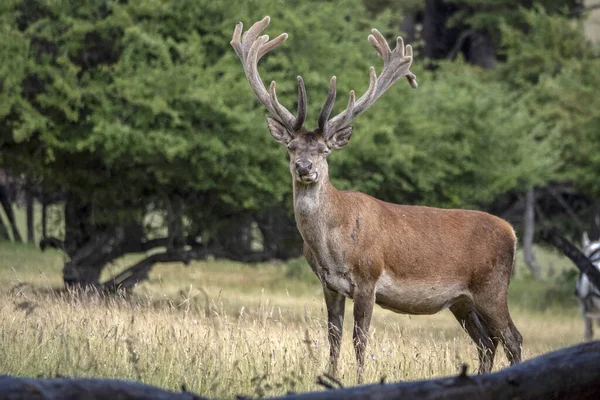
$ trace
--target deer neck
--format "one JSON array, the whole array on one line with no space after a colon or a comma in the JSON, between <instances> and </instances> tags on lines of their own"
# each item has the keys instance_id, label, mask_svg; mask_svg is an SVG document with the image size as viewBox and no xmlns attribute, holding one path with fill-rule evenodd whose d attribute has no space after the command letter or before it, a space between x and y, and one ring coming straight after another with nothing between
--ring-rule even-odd
<instances>
[{"instance_id":1,"label":"deer neck","mask_svg":"<svg viewBox=\"0 0 600 400\"><path fill-rule=\"evenodd\" d=\"M327 175L325 174L317 182L307 185L294 180L293 186L294 202L294 211L298 229L305 241L309 243L322 239L331 218L333 218L331 205L335 196L337 191L331 184Z\"/></svg>"}]
</instances>

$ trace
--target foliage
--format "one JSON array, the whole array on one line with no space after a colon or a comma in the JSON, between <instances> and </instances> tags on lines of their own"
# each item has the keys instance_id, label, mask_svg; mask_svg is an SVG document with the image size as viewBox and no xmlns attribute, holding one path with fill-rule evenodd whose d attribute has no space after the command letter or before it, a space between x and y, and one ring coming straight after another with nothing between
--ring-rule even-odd
<instances>
[{"instance_id":1,"label":"foliage","mask_svg":"<svg viewBox=\"0 0 600 400\"><path fill-rule=\"evenodd\" d=\"M219 65L215 65L209 60L227 44L225 35L205 11L208 5L189 1L176 3L174 7L158 2L135 2L127 4L89 2L85 5L63 2L38 3L34 2L15 2L11 33L22 38L29 48L27 60L22 68L10 68L22 74L13 80L26 86L32 79L29 98L13 96L13 107L6 106L4 135L12 133L12 143L17 146L26 141L38 150L41 173L45 183L73 192L86 201L110 206L151 194L174 191L214 190L222 201L236 207L257 207L262 197L281 199L282 193L278 186L268 184L277 180L281 163L267 151L258 152L240 151L264 140L257 130L239 122L244 117L232 112L221 97L214 96L219 87L229 86L230 75ZM245 168L230 168L234 161ZM41 17L32 21L31 14Z\"/></svg>"},{"instance_id":2,"label":"foliage","mask_svg":"<svg viewBox=\"0 0 600 400\"><path fill-rule=\"evenodd\" d=\"M1 144L4 149L2 165L16 173L26 173L31 181L42 181L49 190L63 190L96 207L95 219L122 220L128 213L118 215L115 211L137 209L140 202L159 204L173 193L199 199L200 210L191 213L208 220L212 216L201 209L209 208L220 217L245 210L262 210L280 202L291 191L284 154L265 132L264 113L248 87L238 61L229 45L234 23L239 19L249 24L270 12L274 22L268 33L292 31L290 42L263 62L265 78L278 80L280 98L293 98L295 81L289 72L303 74L311 97L325 96L329 77L336 72L353 78L369 68L365 56L369 48L364 39L370 26L359 1L315 2L263 2L260 6L247 2L233 8L226 4L212 1L134 2L48 2L15 0L2 5L3 52L11 62L2 64ZM320 106L320 101L311 101L309 110L314 117ZM343 79L339 89L349 90L351 79ZM385 32L387 13L377 22Z\"/></svg>"},{"instance_id":3,"label":"foliage","mask_svg":"<svg viewBox=\"0 0 600 400\"><path fill-rule=\"evenodd\" d=\"M557 119L561 118L559 123L564 133L564 146L562 154L565 167L561 171L561 177L572 182L577 189L591 196L596 199L600 198L600 183L596 175L600 169L600 101L594 90L600 83L600 57L566 69L555 81L547 83L558 100L554 110Z\"/></svg>"},{"instance_id":4,"label":"foliage","mask_svg":"<svg viewBox=\"0 0 600 400\"><path fill-rule=\"evenodd\" d=\"M462 25L477 29L483 29L491 35L496 43L501 43L504 37L503 27L507 24L515 29L520 30L528 26L527 14L526 13L532 6L538 9L547 10L550 14L563 16L558 18L564 19L568 15L570 11L582 6L582 0L538 0L534 2L530 1L514 0L496 0L493 3L485 0L447 0L448 3L453 3L458 9L449 22L450 25L458 26Z\"/></svg>"},{"instance_id":5,"label":"foliage","mask_svg":"<svg viewBox=\"0 0 600 400\"><path fill-rule=\"evenodd\" d=\"M259 217L277 210L291 222L291 189L284 151L267 134L262 106L255 99L229 42L235 21L244 21L245 27L269 13L273 21L266 34L290 33L287 43L260 62L264 80L277 80L279 100L292 110L297 75L303 75L309 96L309 128L314 127L332 75L338 75L338 103L334 111L340 111L351 88L362 94L368 83L368 66L382 66L365 37L373 26L390 38L396 34L403 10L414 11L419 5L413 0L403 8L388 0L366 5L361 0L242 2L236 5L206 0L67 2L62 1L8 0L0 4L0 47L5 60L0 67L0 167L51 193L63 193L87 211L84 223L99 229L135 220L156 236L168 229L169 214L181 199L185 234L206 240L243 224L260 223ZM459 60L435 63L435 70L425 70L418 56L413 65L421 86L414 91L401 81L358 121L350 146L330 156L331 175L337 187L361 190L388 201L449 207L483 208L502 194L558 180L572 181L593 198L600 196L595 172L600 166L599 135L600 109L594 90L600 82L598 51L583 40L581 25L571 21L558 1L548 0L531 9L518 7L520 2L505 0L493 6L478 0L455 0L459 11L449 23L489 30L502 55L495 71L485 71Z\"/></svg>"},{"instance_id":6,"label":"foliage","mask_svg":"<svg viewBox=\"0 0 600 400\"><path fill-rule=\"evenodd\" d=\"M535 114L557 130L561 146L559 156L555 159L559 165L555 179L571 181L578 190L598 200L600 193L600 183L596 177L600 166L600 102L594 92L594 88L600 86L600 49L585 40L582 25L568 20L561 16L548 14L543 8L538 7L532 10L524 11L523 15L529 27L527 33L503 24L503 48L508 60L496 69L500 79L508 83L526 100L524 104L531 114Z\"/></svg>"},{"instance_id":7,"label":"foliage","mask_svg":"<svg viewBox=\"0 0 600 400\"><path fill-rule=\"evenodd\" d=\"M562 270L551 282L546 292L545 307L557 305L571 304L574 303L574 294L576 282L580 274L578 270L574 269Z\"/></svg>"},{"instance_id":8,"label":"foliage","mask_svg":"<svg viewBox=\"0 0 600 400\"><path fill-rule=\"evenodd\" d=\"M524 100L514 93L502 82L490 80L491 73L462 63L442 63L434 73L428 72L420 74L422 84L417 91L409 91L406 86L400 93L387 97L385 107L378 107L364 132L370 131L370 135L365 137L362 131L357 132L356 148L349 152L341 170L362 175L347 180L359 182L360 189L394 202L420 203L456 207L480 207L502 193L512 189L524 189L526 184L542 183L551 176L557 154L553 130L543 121L528 113L523 104Z\"/></svg>"}]
</instances>

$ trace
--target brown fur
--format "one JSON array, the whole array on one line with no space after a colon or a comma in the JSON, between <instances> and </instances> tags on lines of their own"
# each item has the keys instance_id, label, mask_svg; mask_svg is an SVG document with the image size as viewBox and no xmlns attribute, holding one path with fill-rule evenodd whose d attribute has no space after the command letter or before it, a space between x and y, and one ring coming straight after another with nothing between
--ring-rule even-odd
<instances>
[{"instance_id":1,"label":"brown fur","mask_svg":"<svg viewBox=\"0 0 600 400\"><path fill-rule=\"evenodd\" d=\"M304 240L304 255L323 284L328 312L331 352L330 356L331 372L335 373L339 351L345 297L354 299L354 337L360 376L364 361L364 350L374 303L400 313L415 314L432 314L448 307L479 348L480 372L490 372L497 344L502 341L511 363L520 362L521 336L513 324L508 311L507 300L508 286L513 265L516 238L513 229L506 221L484 212L391 204L359 192L337 190L329 183L326 157L315 150L324 139L300 134L290 148L290 168L294 181L294 205L298 228ZM295 166L299 159L310 160L317 175L317 181L304 182L297 174Z\"/></svg>"}]
</instances>

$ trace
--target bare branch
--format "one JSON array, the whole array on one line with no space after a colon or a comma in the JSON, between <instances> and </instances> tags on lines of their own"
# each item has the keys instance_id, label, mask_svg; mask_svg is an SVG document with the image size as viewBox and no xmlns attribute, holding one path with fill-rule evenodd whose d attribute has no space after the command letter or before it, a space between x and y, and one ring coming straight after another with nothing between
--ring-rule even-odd
<instances>
[{"instance_id":1,"label":"bare branch","mask_svg":"<svg viewBox=\"0 0 600 400\"><path fill-rule=\"evenodd\" d=\"M600 288L600 272L594 265L578 248L562 235L560 233L557 228L545 226L540 233L541 238L558 249L574 263L581 272L587 275L590 280L595 286Z\"/></svg>"},{"instance_id":2,"label":"bare branch","mask_svg":"<svg viewBox=\"0 0 600 400\"><path fill-rule=\"evenodd\" d=\"M39 243L39 248L40 246L41 251L45 251L45 249L50 247L51 248L59 249L63 251L65 251L64 245L63 241L55 237L46 237L42 239L41 239Z\"/></svg>"},{"instance_id":3,"label":"bare branch","mask_svg":"<svg viewBox=\"0 0 600 400\"><path fill-rule=\"evenodd\" d=\"M566 212L569 216L577 225L582 232L586 230L583 223L572 209L564 198L552 185L548 185L546 189L551 196L554 197L561 206Z\"/></svg>"}]
</instances>

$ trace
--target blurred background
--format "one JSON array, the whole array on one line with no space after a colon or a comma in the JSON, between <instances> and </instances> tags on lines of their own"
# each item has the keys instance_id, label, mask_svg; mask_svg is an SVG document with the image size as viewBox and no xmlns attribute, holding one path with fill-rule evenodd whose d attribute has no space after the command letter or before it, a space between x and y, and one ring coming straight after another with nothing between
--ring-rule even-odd
<instances>
[{"instance_id":1,"label":"blurred background","mask_svg":"<svg viewBox=\"0 0 600 400\"><path fill-rule=\"evenodd\" d=\"M412 67L421 86L414 91L403 79L358 121L350 146L330 156L330 174L335 187L362 191L389 202L485 210L509 220L524 240L526 264L534 277L542 278L543 270L530 247L540 223L556 226L577 242L585 230L595 239L600 233L600 96L600 1L434 0L237 1L191 0L135 1L3 0L0 5L0 202L0 242L61 249L64 255L63 281L69 285L99 285L106 266L131 253L144 254L110 279L126 287L146 278L154 263L222 258L242 262L285 260L301 256L301 239L295 228L286 153L268 134L263 109L253 95L229 42L237 20L247 27L267 14L273 19L266 33L272 37L287 31L290 39L260 63L261 77L278 82L278 98L288 108L295 109L296 75L303 75L308 93L308 128L314 128L332 75L338 76L339 110L351 88L362 94L368 85L368 67L373 64L378 72L382 66L366 37L375 26L391 41L399 33L417 52Z\"/></svg>"}]
</instances>

